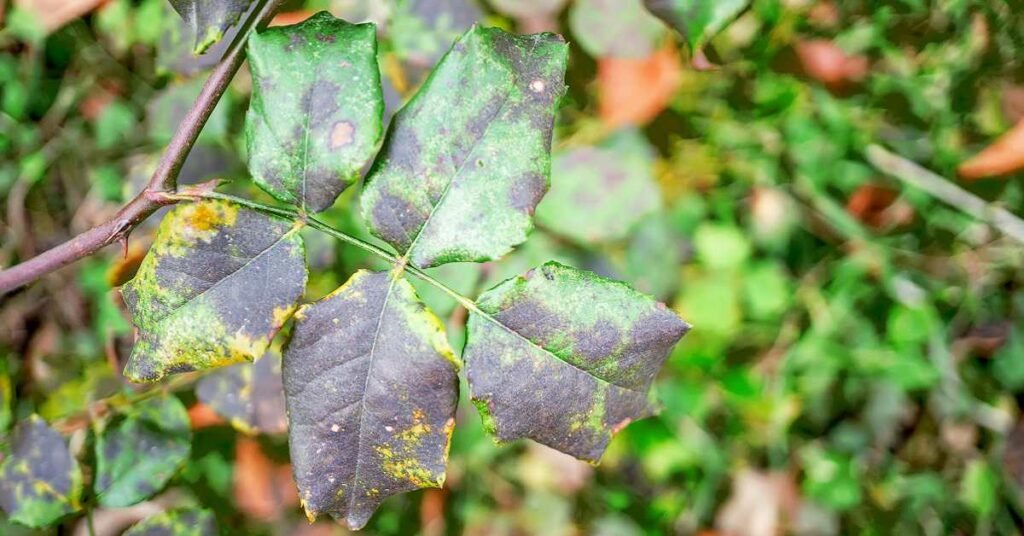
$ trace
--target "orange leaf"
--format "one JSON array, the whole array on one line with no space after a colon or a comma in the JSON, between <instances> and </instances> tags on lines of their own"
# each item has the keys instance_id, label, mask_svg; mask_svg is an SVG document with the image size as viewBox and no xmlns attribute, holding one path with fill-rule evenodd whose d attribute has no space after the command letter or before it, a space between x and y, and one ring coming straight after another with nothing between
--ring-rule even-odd
<instances>
[{"instance_id":1,"label":"orange leaf","mask_svg":"<svg viewBox=\"0 0 1024 536\"><path fill-rule=\"evenodd\" d=\"M846 208L847 212L865 224L878 229L910 223L913 219L913 210L908 204L898 201L899 195L897 191L882 186L871 184L862 184L847 200Z\"/></svg>"},{"instance_id":2,"label":"orange leaf","mask_svg":"<svg viewBox=\"0 0 1024 536\"><path fill-rule=\"evenodd\" d=\"M234 497L239 509L254 518L266 521L280 518L285 509L295 507L299 502L297 491L292 481L290 464L276 464L265 455L256 440L240 436L237 442L234 473Z\"/></svg>"},{"instance_id":3,"label":"orange leaf","mask_svg":"<svg viewBox=\"0 0 1024 536\"><path fill-rule=\"evenodd\" d=\"M298 10L294 11L284 12L275 15L269 26L283 26L297 24L305 20L314 14L314 12L309 10Z\"/></svg>"},{"instance_id":4,"label":"orange leaf","mask_svg":"<svg viewBox=\"0 0 1024 536\"><path fill-rule=\"evenodd\" d=\"M682 81L682 70L679 55L675 47L670 43L649 57L644 59L600 58L598 66L598 80L600 116L607 125L614 128L626 125L642 125L652 120L667 107Z\"/></svg>"},{"instance_id":5,"label":"orange leaf","mask_svg":"<svg viewBox=\"0 0 1024 536\"><path fill-rule=\"evenodd\" d=\"M868 74L869 66L867 58L863 56L853 56L849 55L831 41L823 39L815 39L797 43L796 52L807 75L814 79L834 88L843 86L850 82L856 82L861 80Z\"/></svg>"},{"instance_id":6,"label":"orange leaf","mask_svg":"<svg viewBox=\"0 0 1024 536\"><path fill-rule=\"evenodd\" d=\"M225 424L225 421L219 416L209 406L198 402L188 409L188 414L192 429L198 429Z\"/></svg>"},{"instance_id":7,"label":"orange leaf","mask_svg":"<svg viewBox=\"0 0 1024 536\"><path fill-rule=\"evenodd\" d=\"M959 174L965 179L972 180L1005 175L1024 169L1024 119L1022 119L1010 130L1001 136L992 144L973 157L962 163L959 168Z\"/></svg>"},{"instance_id":8,"label":"orange leaf","mask_svg":"<svg viewBox=\"0 0 1024 536\"><path fill-rule=\"evenodd\" d=\"M71 21L93 10L106 0L17 0L14 5L32 14L48 33L55 31Z\"/></svg>"}]
</instances>

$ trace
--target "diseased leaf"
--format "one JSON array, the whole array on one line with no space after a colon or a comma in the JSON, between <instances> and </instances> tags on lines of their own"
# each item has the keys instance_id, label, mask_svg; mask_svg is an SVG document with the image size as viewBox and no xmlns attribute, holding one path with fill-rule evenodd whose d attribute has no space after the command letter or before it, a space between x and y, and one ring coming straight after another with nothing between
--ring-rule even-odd
<instances>
[{"instance_id":1,"label":"diseased leaf","mask_svg":"<svg viewBox=\"0 0 1024 536\"><path fill-rule=\"evenodd\" d=\"M550 261L536 270L504 282L483 294L477 302L479 310L470 313L465 357L470 390L487 428L502 441L526 437L584 460L597 463L613 435L630 422L653 415L654 409L647 399L650 384L674 345L690 327L663 305L621 283Z\"/></svg>"},{"instance_id":2,"label":"diseased leaf","mask_svg":"<svg viewBox=\"0 0 1024 536\"><path fill-rule=\"evenodd\" d=\"M708 40L721 30L750 4L750 0L643 0L647 8L659 18L663 20L682 35L693 49L697 50L703 47Z\"/></svg>"},{"instance_id":3,"label":"diseased leaf","mask_svg":"<svg viewBox=\"0 0 1024 536\"><path fill-rule=\"evenodd\" d=\"M148 518L134 525L124 532L123 536L215 536L217 532L215 518L210 511L199 509L177 509L163 512Z\"/></svg>"},{"instance_id":4,"label":"diseased leaf","mask_svg":"<svg viewBox=\"0 0 1024 536\"><path fill-rule=\"evenodd\" d=\"M281 359L278 353L270 351L254 363L242 363L219 370L203 378L198 384L196 390L197 398L227 420L238 430L248 434L266 433L271 434L284 433L287 429L287 422L281 371Z\"/></svg>"},{"instance_id":5,"label":"diseased leaf","mask_svg":"<svg viewBox=\"0 0 1024 536\"><path fill-rule=\"evenodd\" d=\"M564 78L568 48L563 39L550 33L516 37L501 30L474 27L458 41L407 106L396 115L385 145L368 177L362 200L363 214L372 233L391 244L416 266L425 267L460 261L480 262L499 258L527 237L534 208L549 186L550 150L555 104L565 91Z\"/></svg>"},{"instance_id":6,"label":"diseased leaf","mask_svg":"<svg viewBox=\"0 0 1024 536\"><path fill-rule=\"evenodd\" d=\"M397 56L418 70L425 71L436 63L455 40L484 16L474 0L396 0L393 4L388 30L389 40ZM409 80L414 83L419 80Z\"/></svg>"},{"instance_id":7,"label":"diseased leaf","mask_svg":"<svg viewBox=\"0 0 1024 536\"><path fill-rule=\"evenodd\" d=\"M294 311L303 292L307 276L300 226L221 200L206 200L201 202L180 204L164 218L152 248L142 263L135 278L123 287L122 292L136 328L136 342L124 373L132 381L153 382L170 373L198 370L251 360L265 352L273 336Z\"/></svg>"},{"instance_id":8,"label":"diseased leaf","mask_svg":"<svg viewBox=\"0 0 1024 536\"><path fill-rule=\"evenodd\" d=\"M133 407L128 415L107 428L97 435L95 446L96 461L95 490L100 504L109 507L121 507L134 505L148 498L161 489L188 458L191 444L190 422L186 409L178 399L171 395L143 402Z\"/></svg>"},{"instance_id":9,"label":"diseased leaf","mask_svg":"<svg viewBox=\"0 0 1024 536\"><path fill-rule=\"evenodd\" d=\"M79 502L82 489L82 477L76 461L70 452L62 436L46 424L40 417L34 415L18 423L13 434L10 453L0 466L0 506L11 520L32 527L44 527L81 508Z\"/></svg>"},{"instance_id":10,"label":"diseased leaf","mask_svg":"<svg viewBox=\"0 0 1024 536\"><path fill-rule=\"evenodd\" d=\"M258 185L278 199L318 212L330 207L341 192L356 180L371 157L383 133L382 118L384 107L380 78L376 57L377 48L375 26L369 23L353 25L321 11L300 24L273 28L249 35L248 54L254 82L252 101L247 115L246 132L250 172Z\"/></svg>"},{"instance_id":11,"label":"diseased leaf","mask_svg":"<svg viewBox=\"0 0 1024 536\"><path fill-rule=\"evenodd\" d=\"M663 24L646 10L640 0L575 0L569 11L569 25L573 34L583 49L593 57L642 58L648 57L657 50L659 41L666 32Z\"/></svg>"},{"instance_id":12,"label":"diseased leaf","mask_svg":"<svg viewBox=\"0 0 1024 536\"><path fill-rule=\"evenodd\" d=\"M599 145L572 149L555 155L552 171L552 189L537 209L537 222L553 231L583 244L592 244L625 238L634 225L661 206L661 196L654 177L652 149L642 134L634 130L622 130Z\"/></svg>"},{"instance_id":13,"label":"diseased leaf","mask_svg":"<svg viewBox=\"0 0 1024 536\"><path fill-rule=\"evenodd\" d=\"M242 16L249 8L254 0L170 0L170 3L192 30L196 37L193 53L197 55L204 53L209 47L220 41L228 30L239 22Z\"/></svg>"},{"instance_id":14,"label":"diseased leaf","mask_svg":"<svg viewBox=\"0 0 1024 536\"><path fill-rule=\"evenodd\" d=\"M290 423L290 444L293 467L303 505L310 520L325 513L344 520L352 529L363 527L379 504L388 496L421 488L442 486L457 397L457 362L451 351L439 320L421 303L408 281L391 273L360 271L327 298L301 309L284 358L284 379Z\"/></svg>"}]
</instances>

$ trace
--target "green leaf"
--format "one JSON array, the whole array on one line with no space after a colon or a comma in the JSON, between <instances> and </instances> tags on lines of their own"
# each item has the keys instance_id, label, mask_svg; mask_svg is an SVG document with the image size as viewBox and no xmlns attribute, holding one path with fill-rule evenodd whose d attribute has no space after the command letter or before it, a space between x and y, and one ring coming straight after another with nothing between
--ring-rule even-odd
<instances>
[{"instance_id":1,"label":"green leaf","mask_svg":"<svg viewBox=\"0 0 1024 536\"><path fill-rule=\"evenodd\" d=\"M321 301L301 308L284 359L284 381L290 421L290 447L294 472L303 505L310 520L323 513L345 520L352 529L363 527L377 507L388 496L421 488L442 486L457 397L457 361L449 347L440 321L421 303L408 281L391 273L362 271L355 273L347 283Z\"/></svg>"},{"instance_id":2,"label":"green leaf","mask_svg":"<svg viewBox=\"0 0 1024 536\"><path fill-rule=\"evenodd\" d=\"M170 0L170 3L192 30L196 37L193 53L197 55L204 53L208 48L222 39L229 28L235 26L249 9L254 0Z\"/></svg>"},{"instance_id":3,"label":"green leaf","mask_svg":"<svg viewBox=\"0 0 1024 536\"><path fill-rule=\"evenodd\" d=\"M668 24L682 35L693 49L700 49L710 39L735 18L750 4L750 0L643 0L649 10Z\"/></svg>"},{"instance_id":4,"label":"green leaf","mask_svg":"<svg viewBox=\"0 0 1024 536\"><path fill-rule=\"evenodd\" d=\"M984 517L991 515L997 505L998 495L998 476L985 460L975 459L968 463L964 473L960 488L960 499L978 515Z\"/></svg>"},{"instance_id":5,"label":"green leaf","mask_svg":"<svg viewBox=\"0 0 1024 536\"><path fill-rule=\"evenodd\" d=\"M661 203L660 193L654 177L652 149L642 134L634 130L625 130L617 133L598 146L576 148L555 155L552 170L552 189L537 209L537 219L541 225L584 245L623 239L637 223L660 207Z\"/></svg>"},{"instance_id":6,"label":"green leaf","mask_svg":"<svg viewBox=\"0 0 1024 536\"><path fill-rule=\"evenodd\" d=\"M663 305L621 283L551 261L536 270L504 282L483 294L477 302L479 310L470 313L465 359L472 399L482 413L486 427L502 441L527 437L589 462L597 462L613 435L630 422L653 415L654 407L647 401L650 384L674 345L690 327Z\"/></svg>"},{"instance_id":7,"label":"green leaf","mask_svg":"<svg viewBox=\"0 0 1024 536\"><path fill-rule=\"evenodd\" d=\"M572 33L586 52L594 57L641 58L649 57L657 49L658 41L665 32L664 25L643 7L642 0L575 0L569 12L569 23Z\"/></svg>"},{"instance_id":8,"label":"green leaf","mask_svg":"<svg viewBox=\"0 0 1024 536\"><path fill-rule=\"evenodd\" d=\"M102 431L96 436L95 451L97 463L94 487L100 504L109 507L122 507L134 505L148 498L164 487L169 480L188 458L191 444L191 430L187 410L177 398L172 396L165 396L135 405L127 415Z\"/></svg>"},{"instance_id":9,"label":"green leaf","mask_svg":"<svg viewBox=\"0 0 1024 536\"><path fill-rule=\"evenodd\" d=\"M266 433L270 434L283 433L287 430L287 423L281 369L281 357L276 351L269 351L252 364L244 363L224 368L204 377L197 385L196 392L198 399L210 407L219 415L227 420L238 430L248 434Z\"/></svg>"},{"instance_id":10,"label":"green leaf","mask_svg":"<svg viewBox=\"0 0 1024 536\"><path fill-rule=\"evenodd\" d=\"M382 119L384 104L376 56L377 48L375 26L369 23L354 25L321 12L296 25L272 28L249 36L248 55L254 81L252 101L247 115L246 132L250 172L258 185L278 199L318 212L330 207L341 192L359 178L361 171L373 155L383 132Z\"/></svg>"},{"instance_id":11,"label":"green leaf","mask_svg":"<svg viewBox=\"0 0 1024 536\"><path fill-rule=\"evenodd\" d=\"M736 226L713 223L706 223L698 227L694 235L694 245L697 256L706 267L716 270L734 270L743 267L750 256L752 247L749 239Z\"/></svg>"},{"instance_id":12,"label":"green leaf","mask_svg":"<svg viewBox=\"0 0 1024 536\"><path fill-rule=\"evenodd\" d=\"M304 289L307 275L299 226L219 199L179 205L164 218L152 248L142 263L135 278L123 287L122 292L136 328L136 343L124 372L127 378L140 382L155 382L167 374L205 369L254 359L265 352L272 338L295 309Z\"/></svg>"},{"instance_id":13,"label":"green leaf","mask_svg":"<svg viewBox=\"0 0 1024 536\"><path fill-rule=\"evenodd\" d=\"M210 511L198 509L177 509L163 512L148 518L134 525L124 532L123 536L216 536L217 530L214 516Z\"/></svg>"},{"instance_id":14,"label":"green leaf","mask_svg":"<svg viewBox=\"0 0 1024 536\"><path fill-rule=\"evenodd\" d=\"M11 451L0 467L0 506L11 520L32 527L42 527L53 523L65 515L79 510L82 487L82 477L78 466L62 436L46 424L40 417L34 415L16 425L13 435Z\"/></svg>"},{"instance_id":15,"label":"green leaf","mask_svg":"<svg viewBox=\"0 0 1024 536\"><path fill-rule=\"evenodd\" d=\"M532 227L532 212L548 187L552 130L556 103L565 92L564 76L569 48L558 35L515 36L498 29L474 27L458 40L411 101L396 116L384 147L369 175L362 200L363 214L372 233L394 246L417 267L429 267L451 262L496 260L524 240Z\"/></svg>"}]
</instances>

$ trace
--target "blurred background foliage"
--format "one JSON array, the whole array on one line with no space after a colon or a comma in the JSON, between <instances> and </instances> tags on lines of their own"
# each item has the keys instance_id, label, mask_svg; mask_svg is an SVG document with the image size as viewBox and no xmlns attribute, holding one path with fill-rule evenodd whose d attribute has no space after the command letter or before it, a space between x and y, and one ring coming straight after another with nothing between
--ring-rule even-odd
<instances>
[{"instance_id":1,"label":"blurred background foliage","mask_svg":"<svg viewBox=\"0 0 1024 536\"><path fill-rule=\"evenodd\" d=\"M389 499L365 531L372 534L980 534L1018 534L1024 532L1024 429L1017 428L1024 387L1024 247L996 206L1019 213L1024 206L1024 3L1019 0L753 0L716 33L676 35L634 0L288 0L277 22L294 23L323 8L349 20L378 22L388 116L410 95L457 35L475 23L524 32L558 31L572 43L569 90L558 119L551 192L537 210L538 230L503 263L438 267L460 292L471 295L552 258L625 280L668 303L695 326L671 356L655 387L664 411L624 429L596 468L527 441L496 446L463 395L446 487ZM80 508L53 527L36 531L0 519L2 534L89 534L120 534L129 524L166 510L200 505L229 534L341 534L333 523L306 524L298 509L283 430L278 354L201 378L186 375L168 383L167 412L187 407L191 426L145 427L149 405L118 376L132 337L116 287L130 277L148 246L158 218L151 218L129 241L0 299L0 437L35 412L64 435L90 483L98 445L119 439L130 452L136 439L170 461L168 480L154 497L127 509L86 490ZM24 0L0 3L0 266L10 266L104 220L139 190L227 41L197 58L190 54L193 38L165 0ZM223 178L240 194L261 198L245 177L241 128L251 82L244 66L186 162L182 183ZM374 260L361 251L309 234L310 300L321 297ZM465 310L425 285L421 296L446 321L455 348L463 345ZM355 211L353 187L324 217L337 227L369 238ZM125 464L151 456L139 448Z\"/></svg>"}]
</instances>

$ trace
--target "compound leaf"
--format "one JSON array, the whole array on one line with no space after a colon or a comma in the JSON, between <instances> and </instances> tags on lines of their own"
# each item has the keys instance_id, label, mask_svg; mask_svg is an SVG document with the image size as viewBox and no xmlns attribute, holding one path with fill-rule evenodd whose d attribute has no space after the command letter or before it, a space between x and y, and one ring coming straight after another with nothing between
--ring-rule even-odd
<instances>
[{"instance_id":1,"label":"compound leaf","mask_svg":"<svg viewBox=\"0 0 1024 536\"><path fill-rule=\"evenodd\" d=\"M650 11L684 36L691 47L696 50L702 48L706 42L722 29L750 4L750 0L644 0L644 4Z\"/></svg>"},{"instance_id":2,"label":"compound leaf","mask_svg":"<svg viewBox=\"0 0 1024 536\"><path fill-rule=\"evenodd\" d=\"M191 429L187 411L180 401L171 395L145 401L133 407L129 414L101 432L96 436L95 451L97 463L94 487L100 504L109 507L121 507L134 505L148 498L161 489L188 458L191 445Z\"/></svg>"},{"instance_id":3,"label":"compound leaf","mask_svg":"<svg viewBox=\"0 0 1024 536\"><path fill-rule=\"evenodd\" d=\"M499 258L525 239L532 226L532 212L548 187L552 130L556 103L565 91L564 77L568 48L562 37L552 34L516 36L497 29L474 27L459 39L406 107L396 115L385 145L367 179L367 186L362 199L363 214L372 233L394 246L418 268L463 261L480 262Z\"/></svg>"},{"instance_id":4,"label":"compound leaf","mask_svg":"<svg viewBox=\"0 0 1024 536\"><path fill-rule=\"evenodd\" d=\"M371 157L383 133L382 119L384 104L376 55L377 49L375 26L369 23L354 25L321 12L296 25L272 28L249 36L248 55L254 83L252 99L247 116L246 133L250 171L256 183L276 198L318 212L330 207L341 192L356 180Z\"/></svg>"},{"instance_id":5,"label":"compound leaf","mask_svg":"<svg viewBox=\"0 0 1024 536\"><path fill-rule=\"evenodd\" d=\"M594 57L607 57L640 59L648 57L657 50L659 40L666 31L663 24L646 10L640 0L576 0L570 9L568 22L573 34L587 53Z\"/></svg>"},{"instance_id":6,"label":"compound leaf","mask_svg":"<svg viewBox=\"0 0 1024 536\"><path fill-rule=\"evenodd\" d=\"M169 373L197 370L252 360L265 352L273 336L294 311L304 290L307 274L299 225L275 219L258 212L222 200L207 200L178 205L164 218L153 245L134 279L124 286L122 292L136 328L136 342L123 374L132 381L155 382Z\"/></svg>"},{"instance_id":7,"label":"compound leaf","mask_svg":"<svg viewBox=\"0 0 1024 536\"><path fill-rule=\"evenodd\" d=\"M203 378L197 385L196 392L198 399L211 408L219 415L227 420L238 430L248 434L267 433L272 434L285 432L287 427L280 355L271 350L253 364L242 363L219 370Z\"/></svg>"},{"instance_id":8,"label":"compound leaf","mask_svg":"<svg viewBox=\"0 0 1024 536\"><path fill-rule=\"evenodd\" d=\"M388 496L425 487L442 487L457 398L457 362L448 344L439 320L421 303L409 282L393 273L362 271L356 272L348 282L323 300L300 309L291 341L285 350L283 372L290 423L290 444L293 468L303 505L310 520L323 513L345 520L352 529L363 527L379 504Z\"/></svg>"},{"instance_id":9,"label":"compound leaf","mask_svg":"<svg viewBox=\"0 0 1024 536\"><path fill-rule=\"evenodd\" d=\"M213 536L217 534L215 517L210 511L199 509L176 509L163 512L150 517L134 525L124 532L123 536Z\"/></svg>"},{"instance_id":10,"label":"compound leaf","mask_svg":"<svg viewBox=\"0 0 1024 536\"><path fill-rule=\"evenodd\" d=\"M485 427L501 441L527 437L586 461L597 462L614 434L630 422L652 415L654 410L648 399L649 386L673 346L690 327L663 305L621 283L550 261L536 270L504 282L483 294L477 302L478 310L470 313L465 359L472 399L482 413Z\"/></svg>"},{"instance_id":11,"label":"compound leaf","mask_svg":"<svg viewBox=\"0 0 1024 536\"><path fill-rule=\"evenodd\" d=\"M653 150L641 133L631 129L620 131L600 145L575 148L555 155L552 171L553 183L551 190L537 209L537 219L546 228L582 244L587 245L625 238L634 226L646 216L656 211L661 205L660 191L655 181Z\"/></svg>"},{"instance_id":12,"label":"compound leaf","mask_svg":"<svg viewBox=\"0 0 1024 536\"><path fill-rule=\"evenodd\" d=\"M78 466L62 436L46 424L40 417L34 415L18 423L13 433L11 450L0 468L0 506L11 520L32 527L38 528L51 524L65 515L79 510L82 487L82 477Z\"/></svg>"},{"instance_id":13,"label":"compound leaf","mask_svg":"<svg viewBox=\"0 0 1024 536\"><path fill-rule=\"evenodd\" d=\"M221 40L229 29L236 25L252 4L253 0L169 0L172 6L190 27L196 37L193 53L197 55L204 53L208 48Z\"/></svg>"}]
</instances>

